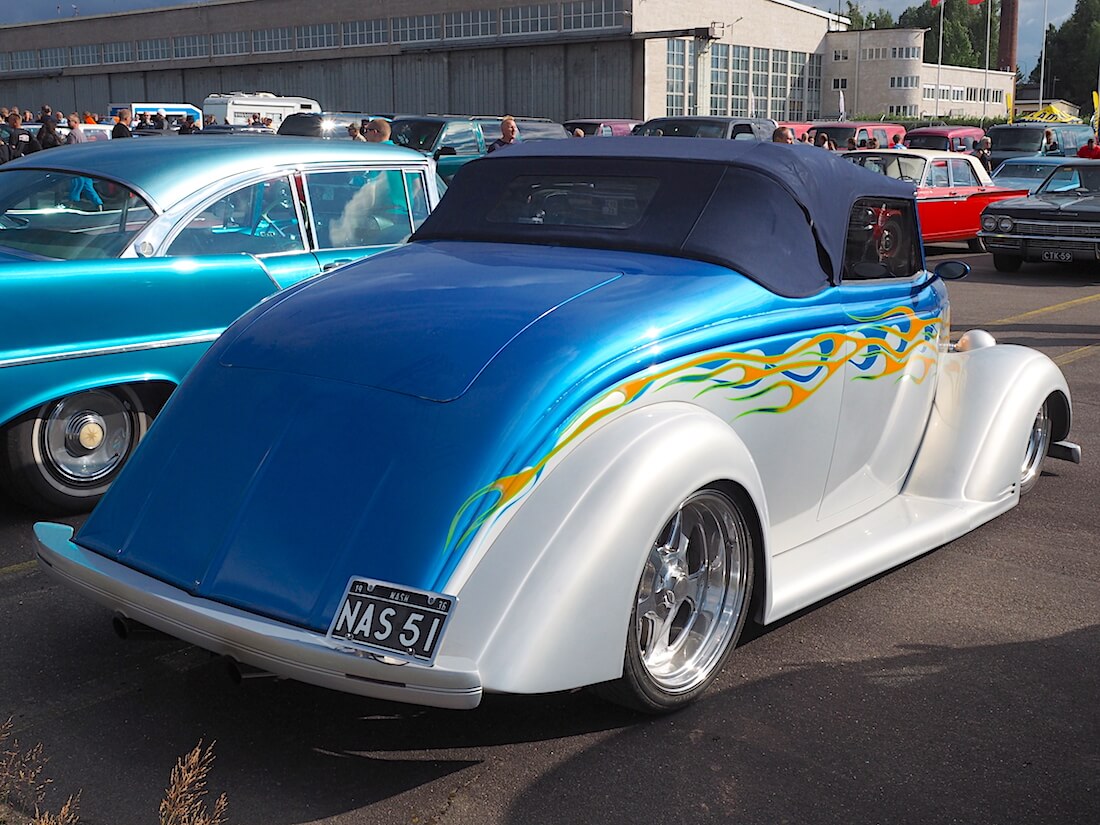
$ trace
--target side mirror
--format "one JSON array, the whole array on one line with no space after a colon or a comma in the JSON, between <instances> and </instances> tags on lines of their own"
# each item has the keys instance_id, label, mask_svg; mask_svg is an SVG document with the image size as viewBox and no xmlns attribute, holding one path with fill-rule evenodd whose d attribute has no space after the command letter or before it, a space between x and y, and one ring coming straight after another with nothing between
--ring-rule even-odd
<instances>
[{"instance_id":1,"label":"side mirror","mask_svg":"<svg viewBox=\"0 0 1100 825\"><path fill-rule=\"evenodd\" d=\"M452 146L442 146L433 153L433 159L437 160L443 156L457 156L457 150Z\"/></svg>"},{"instance_id":2,"label":"side mirror","mask_svg":"<svg viewBox=\"0 0 1100 825\"><path fill-rule=\"evenodd\" d=\"M969 265L961 261L946 261L937 265L934 271L935 275L944 280L958 280L966 277L971 270Z\"/></svg>"}]
</instances>

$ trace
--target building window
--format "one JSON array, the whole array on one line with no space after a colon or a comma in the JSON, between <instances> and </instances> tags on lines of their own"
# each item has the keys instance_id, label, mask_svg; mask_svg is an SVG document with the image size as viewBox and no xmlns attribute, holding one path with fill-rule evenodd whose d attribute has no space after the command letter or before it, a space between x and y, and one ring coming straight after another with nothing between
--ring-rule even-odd
<instances>
[{"instance_id":1,"label":"building window","mask_svg":"<svg viewBox=\"0 0 1100 825\"><path fill-rule=\"evenodd\" d=\"M958 87L953 87L951 90L951 99L954 101L963 101L965 92L964 88Z\"/></svg>"},{"instance_id":2,"label":"building window","mask_svg":"<svg viewBox=\"0 0 1100 825\"><path fill-rule=\"evenodd\" d=\"M103 44L103 64L114 64L132 62L133 56L132 42L126 42L121 42L107 43Z\"/></svg>"},{"instance_id":3,"label":"building window","mask_svg":"<svg viewBox=\"0 0 1100 825\"><path fill-rule=\"evenodd\" d=\"M252 48L254 52L275 52L292 50L292 27L281 27L272 29L252 31Z\"/></svg>"},{"instance_id":4,"label":"building window","mask_svg":"<svg viewBox=\"0 0 1100 825\"><path fill-rule=\"evenodd\" d=\"M0 52L0 72L4 72L9 71L11 67L10 60L10 53L6 52Z\"/></svg>"},{"instance_id":5,"label":"building window","mask_svg":"<svg viewBox=\"0 0 1100 825\"><path fill-rule=\"evenodd\" d=\"M613 28L623 27L623 0L578 0L574 2L566 2L562 4L562 30L570 30Z\"/></svg>"},{"instance_id":6,"label":"building window","mask_svg":"<svg viewBox=\"0 0 1100 825\"><path fill-rule=\"evenodd\" d=\"M11 62L12 70L17 71L32 70L38 68L38 53L34 50L25 50L13 52L11 56Z\"/></svg>"},{"instance_id":7,"label":"building window","mask_svg":"<svg viewBox=\"0 0 1100 825\"><path fill-rule=\"evenodd\" d=\"M43 68L58 68L68 66L68 49L65 47L53 47L40 50L40 66Z\"/></svg>"},{"instance_id":8,"label":"building window","mask_svg":"<svg viewBox=\"0 0 1100 825\"><path fill-rule=\"evenodd\" d=\"M250 37L248 32L240 31L236 32L216 33L211 35L212 47L212 53L217 56L245 54L250 53Z\"/></svg>"},{"instance_id":9,"label":"building window","mask_svg":"<svg viewBox=\"0 0 1100 825\"><path fill-rule=\"evenodd\" d=\"M157 38L154 39L138 41L137 46L137 60L144 61L165 60L170 59L172 55L171 48L171 43L169 38Z\"/></svg>"},{"instance_id":10,"label":"building window","mask_svg":"<svg viewBox=\"0 0 1100 825\"><path fill-rule=\"evenodd\" d=\"M922 99L927 100L935 100L935 86L925 85L922 92Z\"/></svg>"},{"instance_id":11,"label":"building window","mask_svg":"<svg viewBox=\"0 0 1100 825\"><path fill-rule=\"evenodd\" d=\"M100 48L98 44L91 44L89 45L72 46L70 54L71 56L71 64L74 66L80 66L97 65L101 63Z\"/></svg>"},{"instance_id":12,"label":"building window","mask_svg":"<svg viewBox=\"0 0 1100 825\"><path fill-rule=\"evenodd\" d=\"M752 48L752 67L750 105L750 116L757 117L768 117L769 74L770 50L765 48Z\"/></svg>"},{"instance_id":13,"label":"building window","mask_svg":"<svg viewBox=\"0 0 1100 825\"><path fill-rule=\"evenodd\" d=\"M388 42L388 20L371 20L348 22L343 24L343 43L344 47L384 44Z\"/></svg>"},{"instance_id":14,"label":"building window","mask_svg":"<svg viewBox=\"0 0 1100 825\"><path fill-rule=\"evenodd\" d=\"M894 76L890 77L890 88L919 88L920 84L920 77L915 75L913 76Z\"/></svg>"},{"instance_id":15,"label":"building window","mask_svg":"<svg viewBox=\"0 0 1100 825\"><path fill-rule=\"evenodd\" d=\"M807 75L807 54L799 52L791 52L790 63L790 93L788 109L788 117L792 120L801 120L805 118L805 94Z\"/></svg>"},{"instance_id":16,"label":"building window","mask_svg":"<svg viewBox=\"0 0 1100 825\"><path fill-rule=\"evenodd\" d=\"M721 116L729 115L730 68L730 45L716 42L711 48L710 75L710 101L709 114Z\"/></svg>"},{"instance_id":17,"label":"building window","mask_svg":"<svg viewBox=\"0 0 1100 825\"><path fill-rule=\"evenodd\" d=\"M822 84L822 74L823 56L819 54L808 54L806 118L811 120L821 117Z\"/></svg>"},{"instance_id":18,"label":"building window","mask_svg":"<svg viewBox=\"0 0 1100 825\"><path fill-rule=\"evenodd\" d=\"M775 120L786 120L788 116L787 111L787 101L789 90L789 51L776 49L772 51L771 70L771 84L769 110L768 116Z\"/></svg>"},{"instance_id":19,"label":"building window","mask_svg":"<svg viewBox=\"0 0 1100 825\"><path fill-rule=\"evenodd\" d=\"M666 115L678 115L685 114L686 67L686 41L671 39L667 41L666 72Z\"/></svg>"},{"instance_id":20,"label":"building window","mask_svg":"<svg viewBox=\"0 0 1100 825\"><path fill-rule=\"evenodd\" d=\"M184 36L177 36L174 40L174 55L176 59L203 57L209 56L210 50L209 36L205 35L188 35Z\"/></svg>"},{"instance_id":21,"label":"building window","mask_svg":"<svg viewBox=\"0 0 1100 825\"><path fill-rule=\"evenodd\" d=\"M296 49L305 50L335 48L339 47L339 31L337 22L297 26L296 35Z\"/></svg>"},{"instance_id":22,"label":"building window","mask_svg":"<svg viewBox=\"0 0 1100 825\"><path fill-rule=\"evenodd\" d=\"M891 59L914 60L919 60L921 57L921 47L892 47L890 51Z\"/></svg>"},{"instance_id":23,"label":"building window","mask_svg":"<svg viewBox=\"0 0 1100 825\"><path fill-rule=\"evenodd\" d=\"M846 49L838 49L834 50L833 57L834 62L845 61L849 61L849 51Z\"/></svg>"},{"instance_id":24,"label":"building window","mask_svg":"<svg viewBox=\"0 0 1100 825\"><path fill-rule=\"evenodd\" d=\"M394 43L431 41L440 39L440 30L439 15L416 15L412 16L392 18L392 38Z\"/></svg>"},{"instance_id":25,"label":"building window","mask_svg":"<svg viewBox=\"0 0 1100 825\"><path fill-rule=\"evenodd\" d=\"M993 89L992 94L993 102L998 103L1002 103L1004 99L1004 94L1003 90L997 89Z\"/></svg>"},{"instance_id":26,"label":"building window","mask_svg":"<svg viewBox=\"0 0 1100 825\"><path fill-rule=\"evenodd\" d=\"M444 16L444 32L446 38L451 39L489 37L497 35L497 9L482 9L479 10L449 13Z\"/></svg>"},{"instance_id":27,"label":"building window","mask_svg":"<svg viewBox=\"0 0 1100 825\"><path fill-rule=\"evenodd\" d=\"M847 78L832 78L832 90L846 90L848 86L847 82Z\"/></svg>"},{"instance_id":28,"label":"building window","mask_svg":"<svg viewBox=\"0 0 1100 825\"><path fill-rule=\"evenodd\" d=\"M504 8L500 9L500 29L502 35L510 35L554 31L557 26L557 19L552 5L548 4Z\"/></svg>"},{"instance_id":29,"label":"building window","mask_svg":"<svg viewBox=\"0 0 1100 825\"><path fill-rule=\"evenodd\" d=\"M747 117L749 113L749 103L750 51L749 47L743 46L733 46L731 52L731 115Z\"/></svg>"},{"instance_id":30,"label":"building window","mask_svg":"<svg viewBox=\"0 0 1100 825\"><path fill-rule=\"evenodd\" d=\"M890 105L888 108L888 114L892 116L913 117L917 115L917 105Z\"/></svg>"}]
</instances>

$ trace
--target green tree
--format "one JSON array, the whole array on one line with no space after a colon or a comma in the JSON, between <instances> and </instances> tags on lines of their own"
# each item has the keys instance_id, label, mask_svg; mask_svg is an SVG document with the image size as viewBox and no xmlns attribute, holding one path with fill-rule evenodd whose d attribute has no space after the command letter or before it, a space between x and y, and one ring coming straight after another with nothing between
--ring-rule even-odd
<instances>
[{"instance_id":1,"label":"green tree","mask_svg":"<svg viewBox=\"0 0 1100 825\"><path fill-rule=\"evenodd\" d=\"M1052 26L1048 28L1046 46L1046 70L1044 74L1044 98L1056 97L1068 100L1080 106L1086 115L1093 111L1092 92L1097 87L1097 73L1100 66L1100 0L1077 0L1074 12L1058 29ZM1030 76L1032 82L1039 82L1041 66L1037 63Z\"/></svg>"},{"instance_id":2,"label":"green tree","mask_svg":"<svg viewBox=\"0 0 1100 825\"><path fill-rule=\"evenodd\" d=\"M939 7L934 8L928 3L907 8L898 18L898 26L905 28L922 28L926 30L923 45L925 62L936 63L939 59L940 20L943 20L943 64L981 68L985 66L987 16L990 12L984 4L972 5L962 0L943 0L942 16ZM991 40L999 28L1000 4L995 0L984 0L992 3ZM996 65L995 54L990 55L990 65ZM996 47L994 42L990 47L992 52Z\"/></svg>"}]
</instances>

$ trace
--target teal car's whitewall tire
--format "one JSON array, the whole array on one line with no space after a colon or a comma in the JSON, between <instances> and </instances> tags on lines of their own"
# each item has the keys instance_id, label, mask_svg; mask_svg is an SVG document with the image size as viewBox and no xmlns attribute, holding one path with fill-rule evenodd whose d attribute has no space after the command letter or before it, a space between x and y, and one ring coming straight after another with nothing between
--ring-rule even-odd
<instances>
[{"instance_id":1,"label":"teal car's whitewall tire","mask_svg":"<svg viewBox=\"0 0 1100 825\"><path fill-rule=\"evenodd\" d=\"M9 496L34 511L46 513L77 513L90 510L110 486L148 429L150 418L137 394L127 387L88 390L50 401L18 419L7 427L0 442L0 483Z\"/></svg>"},{"instance_id":2,"label":"teal car's whitewall tire","mask_svg":"<svg viewBox=\"0 0 1100 825\"><path fill-rule=\"evenodd\" d=\"M754 542L744 506L720 488L706 487L688 497L665 524L649 551L637 589L625 651L623 677L595 688L603 698L645 713L661 713L675 710L695 700L717 676L735 646L748 615L753 582Z\"/></svg>"}]
</instances>

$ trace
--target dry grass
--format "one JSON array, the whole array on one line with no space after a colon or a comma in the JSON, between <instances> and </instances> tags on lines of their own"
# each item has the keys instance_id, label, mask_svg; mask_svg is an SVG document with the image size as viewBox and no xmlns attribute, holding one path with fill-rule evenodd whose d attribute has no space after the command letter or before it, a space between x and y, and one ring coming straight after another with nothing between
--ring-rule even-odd
<instances>
[{"instance_id":1,"label":"dry grass","mask_svg":"<svg viewBox=\"0 0 1100 825\"><path fill-rule=\"evenodd\" d=\"M191 752L178 760L171 773L170 784L160 805L160 825L223 825L229 801L223 792L217 799L212 812L207 808L205 798L207 794L206 778L213 764L213 743L204 749L201 740Z\"/></svg>"},{"instance_id":2,"label":"dry grass","mask_svg":"<svg viewBox=\"0 0 1100 825\"><path fill-rule=\"evenodd\" d=\"M40 807L50 780L42 776L46 762L41 743L24 752L13 736L13 722L10 718L0 726L0 825L79 825L79 793L70 797L56 814L41 811ZM159 810L160 825L225 825L228 802L224 792L216 799L212 810L207 807L207 777L214 762L213 743L205 748L201 740L192 751L178 760L171 773L170 782ZM33 811L33 819L22 816L19 811Z\"/></svg>"}]
</instances>

